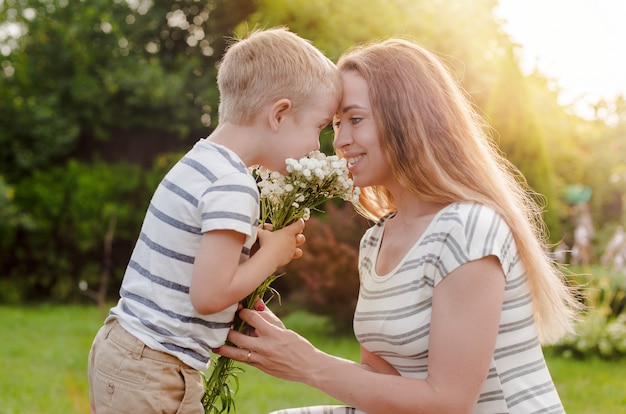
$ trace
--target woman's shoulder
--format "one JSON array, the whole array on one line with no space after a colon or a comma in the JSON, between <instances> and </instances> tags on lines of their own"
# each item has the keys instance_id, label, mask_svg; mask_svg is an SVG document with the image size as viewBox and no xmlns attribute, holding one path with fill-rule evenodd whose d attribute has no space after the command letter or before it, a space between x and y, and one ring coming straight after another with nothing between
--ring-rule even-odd
<instances>
[{"instance_id":1,"label":"woman's shoulder","mask_svg":"<svg viewBox=\"0 0 626 414\"><path fill-rule=\"evenodd\" d=\"M500 214L490 207L482 204L470 202L456 202L447 206L440 212L432 229L434 233L445 233L468 239L472 239L477 235L483 235L486 237L492 237L505 238L510 236L510 229Z\"/></svg>"},{"instance_id":2,"label":"woman's shoulder","mask_svg":"<svg viewBox=\"0 0 626 414\"><path fill-rule=\"evenodd\" d=\"M481 222L497 220L501 220L501 216L492 208L486 205L473 202L454 202L443 208L438 217L440 221L455 221L462 225L466 225L469 222Z\"/></svg>"},{"instance_id":3,"label":"woman's shoulder","mask_svg":"<svg viewBox=\"0 0 626 414\"><path fill-rule=\"evenodd\" d=\"M448 255L440 254L451 259L445 266L449 272L455 265L460 265L469 261L479 259L488 255L496 255L505 268L509 268L510 263L514 262L517 250L512 232L502 217L491 207L477 203L463 202L450 204L441 213L432 233L431 240L440 240L442 249L453 254Z\"/></svg>"},{"instance_id":4,"label":"woman's shoulder","mask_svg":"<svg viewBox=\"0 0 626 414\"><path fill-rule=\"evenodd\" d=\"M492 208L484 204L479 203L475 202L465 201L457 201L459 202L454 202L443 208L443 210L452 214L454 213L464 215L480 213L483 214L493 214L497 215L497 212Z\"/></svg>"}]
</instances>

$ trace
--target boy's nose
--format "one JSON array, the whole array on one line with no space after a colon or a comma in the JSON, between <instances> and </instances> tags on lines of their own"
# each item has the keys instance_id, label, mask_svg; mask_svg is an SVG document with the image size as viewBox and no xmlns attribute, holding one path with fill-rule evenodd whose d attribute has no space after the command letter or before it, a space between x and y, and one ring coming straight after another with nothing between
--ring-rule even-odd
<instances>
[{"instance_id":1,"label":"boy's nose","mask_svg":"<svg viewBox=\"0 0 626 414\"><path fill-rule=\"evenodd\" d=\"M316 151L320 151L320 141L319 136L317 140L316 139L316 144L314 149L310 152Z\"/></svg>"}]
</instances>

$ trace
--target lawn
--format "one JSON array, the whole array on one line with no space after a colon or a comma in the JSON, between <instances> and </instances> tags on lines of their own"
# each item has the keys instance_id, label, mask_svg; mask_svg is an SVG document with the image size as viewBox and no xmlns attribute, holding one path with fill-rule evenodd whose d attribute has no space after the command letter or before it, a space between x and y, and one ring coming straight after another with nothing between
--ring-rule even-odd
<instances>
[{"instance_id":1,"label":"lawn","mask_svg":"<svg viewBox=\"0 0 626 414\"><path fill-rule=\"evenodd\" d=\"M68 414L88 412L87 356L92 339L102 322L103 317L96 307L62 306L43 305L28 307L0 307L0 410L3 414L58 413ZM596 358L583 361L566 359L547 351L548 362L568 414L626 414L626 359L615 361L603 361ZM236 399L239 414L260 414L283 407L334 403L332 399L301 384L290 383L274 379L253 368L240 375L240 391ZM358 348L353 338L332 336L324 319L297 312L284 319L288 326L304 334L316 345L327 352L351 359L358 359Z\"/></svg>"}]
</instances>

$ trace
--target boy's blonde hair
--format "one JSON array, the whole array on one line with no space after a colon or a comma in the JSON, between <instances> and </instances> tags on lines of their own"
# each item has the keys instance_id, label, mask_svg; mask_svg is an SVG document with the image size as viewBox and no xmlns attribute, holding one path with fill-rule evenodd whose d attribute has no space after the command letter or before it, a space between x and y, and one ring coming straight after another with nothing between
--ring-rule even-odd
<instances>
[{"instance_id":1,"label":"boy's blonde hair","mask_svg":"<svg viewBox=\"0 0 626 414\"><path fill-rule=\"evenodd\" d=\"M303 108L310 107L319 102L329 99L339 100L341 93L341 77L336 65L308 41L291 32L285 26L263 30L255 29L242 39L235 39L227 49L219 66L217 80L220 93L219 121L240 124L249 124L263 105L284 98L291 99L293 112L297 115Z\"/></svg>"},{"instance_id":2,"label":"boy's blonde hair","mask_svg":"<svg viewBox=\"0 0 626 414\"><path fill-rule=\"evenodd\" d=\"M357 47L341 56L337 64L341 71L355 71L366 80L371 103L381 145L396 180L423 200L448 203L462 201L479 203L490 207L501 215L510 228L528 276L540 338L545 343L553 342L572 330L572 324L580 305L559 271L544 252L546 235L540 207L534 200L535 195L526 185L520 173L499 151L487 133L488 127L472 106L455 80L437 57L422 47L403 39L390 39L379 43ZM391 194L383 187L363 188L357 209L365 216L375 220L396 208Z\"/></svg>"}]
</instances>

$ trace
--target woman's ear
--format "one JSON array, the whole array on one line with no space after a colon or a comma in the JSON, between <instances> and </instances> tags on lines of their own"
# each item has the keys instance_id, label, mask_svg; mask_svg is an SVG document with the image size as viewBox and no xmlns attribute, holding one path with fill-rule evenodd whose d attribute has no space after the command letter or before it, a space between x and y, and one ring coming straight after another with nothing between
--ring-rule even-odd
<instances>
[{"instance_id":1,"label":"woman's ear","mask_svg":"<svg viewBox=\"0 0 626 414\"><path fill-rule=\"evenodd\" d=\"M268 119L270 127L273 131L277 131L280 126L284 120L286 115L291 112L292 104L290 100L286 98L282 98L274 102L271 106L268 115L269 119Z\"/></svg>"}]
</instances>

